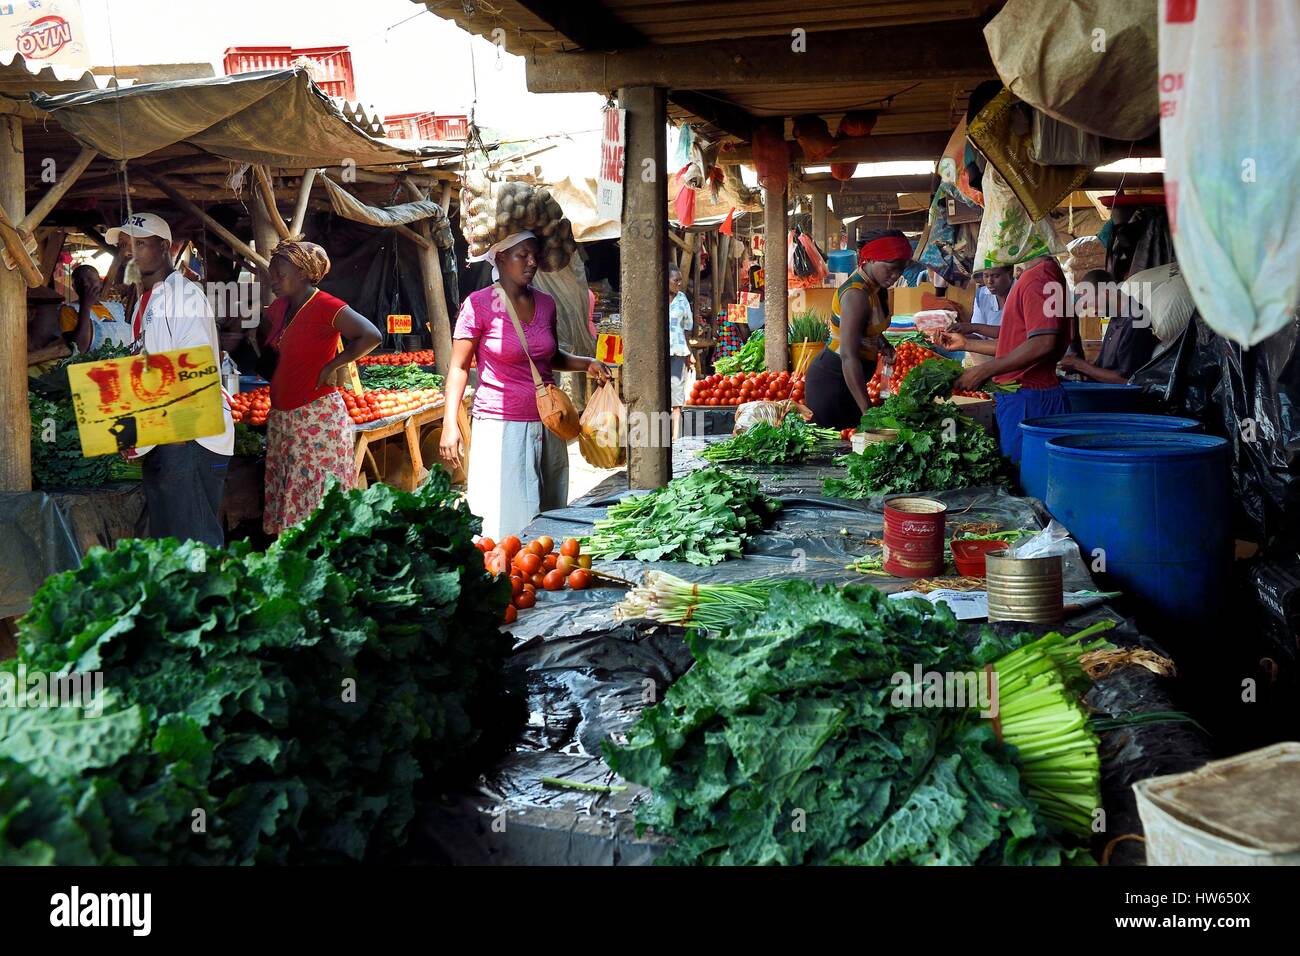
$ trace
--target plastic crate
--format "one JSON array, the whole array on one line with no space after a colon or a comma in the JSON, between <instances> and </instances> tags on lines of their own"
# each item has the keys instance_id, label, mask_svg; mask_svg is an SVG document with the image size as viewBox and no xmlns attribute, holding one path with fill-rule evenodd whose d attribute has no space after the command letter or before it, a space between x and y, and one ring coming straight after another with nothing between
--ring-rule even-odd
<instances>
[{"instance_id":1,"label":"plastic crate","mask_svg":"<svg viewBox=\"0 0 1300 956\"><path fill-rule=\"evenodd\" d=\"M384 123L387 135L393 138L449 141L464 140L468 139L468 115L439 115L429 112L415 113L394 114L384 117Z\"/></svg>"},{"instance_id":2,"label":"plastic crate","mask_svg":"<svg viewBox=\"0 0 1300 956\"><path fill-rule=\"evenodd\" d=\"M348 45L299 48L285 46L269 47L234 47L226 49L222 67L227 75L265 70L289 69L299 65L305 65L312 79L327 95L352 101L356 100L352 63Z\"/></svg>"}]
</instances>

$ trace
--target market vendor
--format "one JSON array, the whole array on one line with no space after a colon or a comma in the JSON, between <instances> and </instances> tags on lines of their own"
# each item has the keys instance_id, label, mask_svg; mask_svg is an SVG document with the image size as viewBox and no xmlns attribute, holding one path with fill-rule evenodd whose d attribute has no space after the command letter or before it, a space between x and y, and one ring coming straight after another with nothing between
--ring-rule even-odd
<instances>
[{"instance_id":1,"label":"market vendor","mask_svg":"<svg viewBox=\"0 0 1300 956\"><path fill-rule=\"evenodd\" d=\"M75 303L65 305L60 314L60 324L64 334L70 336L79 352L87 352L106 344L128 347L134 343L134 333L123 303L102 300L103 282L96 268L86 262L72 270L72 284L77 296Z\"/></svg>"},{"instance_id":2,"label":"market vendor","mask_svg":"<svg viewBox=\"0 0 1300 956\"><path fill-rule=\"evenodd\" d=\"M1075 311L1079 317L1099 316L1109 317L1100 352L1095 363L1089 362L1080 354L1066 354L1059 363L1061 369L1079 374L1089 381L1114 384L1126 384L1132 374L1149 362L1157 345L1157 339L1141 305L1122 292L1109 272L1100 269L1087 272L1075 286Z\"/></svg>"},{"instance_id":3,"label":"market vendor","mask_svg":"<svg viewBox=\"0 0 1300 956\"><path fill-rule=\"evenodd\" d=\"M194 539L219 548L225 541L219 515L228 465L234 446L234 428L229 403L223 399L224 430L216 435L175 443L129 449L128 458L143 457L142 472L151 536L158 538ZM220 355L214 316L203 289L173 270L171 229L165 220L151 213L135 213L121 227L108 230L105 240L110 244L121 242L129 249L140 275L143 292L133 311L131 322L136 347L148 353L169 352L189 347L210 346L214 360Z\"/></svg>"},{"instance_id":4,"label":"market vendor","mask_svg":"<svg viewBox=\"0 0 1300 956\"><path fill-rule=\"evenodd\" d=\"M831 305L831 323L828 347L820 353L808 369L804 399L817 425L837 429L855 427L870 404L867 388L878 354L892 360L893 348L883 336L891 321L887 290L897 281L912 258L912 246L900 230L870 232L859 251L858 266L834 294Z\"/></svg>"},{"instance_id":5,"label":"market vendor","mask_svg":"<svg viewBox=\"0 0 1300 956\"><path fill-rule=\"evenodd\" d=\"M538 413L532 365L546 384L554 384L554 370L585 371L601 385L610 379L609 369L592 357L570 355L558 346L555 299L531 285L538 269L539 242L531 231L521 231L495 243L482 258L492 263L494 284L468 295L457 318L445 390L445 414L439 455L453 470L462 464L462 438L454 412L464 397L471 361L476 359L479 378L473 401L473 432L469 456L467 497L470 510L483 520L482 534L495 539L522 531L541 511L564 507L568 502L568 444L545 428ZM522 343L507 306L511 307L523 330Z\"/></svg>"},{"instance_id":6,"label":"market vendor","mask_svg":"<svg viewBox=\"0 0 1300 956\"><path fill-rule=\"evenodd\" d=\"M343 399L335 387L335 374L377 347L383 338L377 328L340 299L317 288L331 264L323 247L306 241L283 240L274 248L270 261L271 288L277 299L265 310L266 344L279 355L270 383L271 408L268 414L263 527L272 536L310 515L319 505L331 477L349 489L354 478L355 428Z\"/></svg>"},{"instance_id":7,"label":"market vendor","mask_svg":"<svg viewBox=\"0 0 1300 956\"><path fill-rule=\"evenodd\" d=\"M990 361L966 369L954 383L954 390L979 390L990 378L999 383L1019 385L1018 391L998 393L995 408L1002 453L1014 463L1019 463L1021 442L1020 422L1028 418L1069 412L1069 401L1056 373L1056 365L1071 343L1073 319L1064 301L1066 283L1064 274L1053 256L1041 256L1029 262L1014 284L1004 306L998 338L994 341L978 339L959 332L943 332L939 338L946 349L971 351L995 357Z\"/></svg>"}]
</instances>

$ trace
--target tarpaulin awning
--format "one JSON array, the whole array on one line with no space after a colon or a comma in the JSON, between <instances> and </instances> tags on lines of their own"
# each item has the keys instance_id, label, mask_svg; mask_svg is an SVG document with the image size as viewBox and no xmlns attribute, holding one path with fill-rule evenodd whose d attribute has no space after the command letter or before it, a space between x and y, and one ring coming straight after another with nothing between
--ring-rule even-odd
<instances>
[{"instance_id":1,"label":"tarpaulin awning","mask_svg":"<svg viewBox=\"0 0 1300 956\"><path fill-rule=\"evenodd\" d=\"M136 85L125 88L81 91L61 95L31 94L32 104L45 111L79 142L112 159L135 159L182 142L218 156L238 162L290 168L354 165L358 167L395 165L455 154L458 148L399 148L372 137L346 117L331 100L314 85L304 68Z\"/></svg>"},{"instance_id":2,"label":"tarpaulin awning","mask_svg":"<svg viewBox=\"0 0 1300 956\"><path fill-rule=\"evenodd\" d=\"M320 176L321 181L325 184L334 214L350 220L382 228L388 228L432 218L433 239L438 247L444 249L451 248L454 242L451 226L446 214L438 203L428 200L415 201L386 207L371 206L364 203L326 176Z\"/></svg>"}]
</instances>

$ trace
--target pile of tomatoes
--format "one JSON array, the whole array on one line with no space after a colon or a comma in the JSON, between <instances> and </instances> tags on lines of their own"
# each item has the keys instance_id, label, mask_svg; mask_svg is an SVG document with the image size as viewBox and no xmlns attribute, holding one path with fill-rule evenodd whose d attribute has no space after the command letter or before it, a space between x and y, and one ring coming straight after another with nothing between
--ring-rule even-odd
<instances>
[{"instance_id":1,"label":"pile of tomatoes","mask_svg":"<svg viewBox=\"0 0 1300 956\"><path fill-rule=\"evenodd\" d=\"M550 536L541 536L524 546L517 536L512 535L503 539L499 545L490 538L480 538L474 542L484 556L484 566L489 573L502 574L509 572L513 596L505 612L504 623L514 623L519 612L534 607L538 590L559 591L567 587L573 590L586 590L592 584L591 557L582 555L579 540L572 538L564 539L557 554L554 541Z\"/></svg>"},{"instance_id":2,"label":"pile of tomatoes","mask_svg":"<svg viewBox=\"0 0 1300 956\"><path fill-rule=\"evenodd\" d=\"M889 393L896 394L909 373L924 362L941 357L934 352L915 342L904 342L897 345L888 383ZM882 393L885 389L885 365L883 355L877 358L876 370L867 387L868 395L873 404L880 405L883 401ZM955 390L954 395L984 399L989 397L986 393L964 390Z\"/></svg>"},{"instance_id":3,"label":"pile of tomatoes","mask_svg":"<svg viewBox=\"0 0 1300 956\"><path fill-rule=\"evenodd\" d=\"M243 422L250 425L265 425L270 407L270 391L269 386L264 386L251 391L239 393L231 396L232 417L235 423Z\"/></svg>"},{"instance_id":4,"label":"pile of tomatoes","mask_svg":"<svg viewBox=\"0 0 1300 956\"><path fill-rule=\"evenodd\" d=\"M349 388L339 388L351 418L358 425L414 411L435 403L443 394L438 389L368 390L359 396Z\"/></svg>"},{"instance_id":5,"label":"pile of tomatoes","mask_svg":"<svg viewBox=\"0 0 1300 956\"><path fill-rule=\"evenodd\" d=\"M357 364L391 365L396 366L409 364L428 365L433 365L435 361L433 350L421 350L413 352L403 352L384 354L370 354L357 360Z\"/></svg>"},{"instance_id":6,"label":"pile of tomatoes","mask_svg":"<svg viewBox=\"0 0 1300 956\"><path fill-rule=\"evenodd\" d=\"M768 372L747 373L742 372L727 376L715 374L696 381L687 404L697 406L735 406L752 401L772 401L791 400L802 403L804 396L804 376L792 376L787 370L778 373Z\"/></svg>"}]
</instances>

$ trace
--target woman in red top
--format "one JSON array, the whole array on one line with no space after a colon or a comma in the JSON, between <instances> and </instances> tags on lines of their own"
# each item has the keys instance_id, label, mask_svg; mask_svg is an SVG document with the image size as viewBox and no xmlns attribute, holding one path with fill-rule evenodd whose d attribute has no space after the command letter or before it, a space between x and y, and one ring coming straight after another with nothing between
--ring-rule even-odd
<instances>
[{"instance_id":1,"label":"woman in red top","mask_svg":"<svg viewBox=\"0 0 1300 956\"><path fill-rule=\"evenodd\" d=\"M352 485L355 442L353 423L332 379L336 371L376 348L382 337L374 325L337 298L316 288L331 266L324 249L313 243L285 240L274 249L270 263L271 287L277 298L266 311L270 329L266 342L280 355L270 386L272 407L267 419L268 433L265 486L264 531L273 535L307 517L320 504L328 478L334 476L348 489Z\"/></svg>"}]
</instances>

